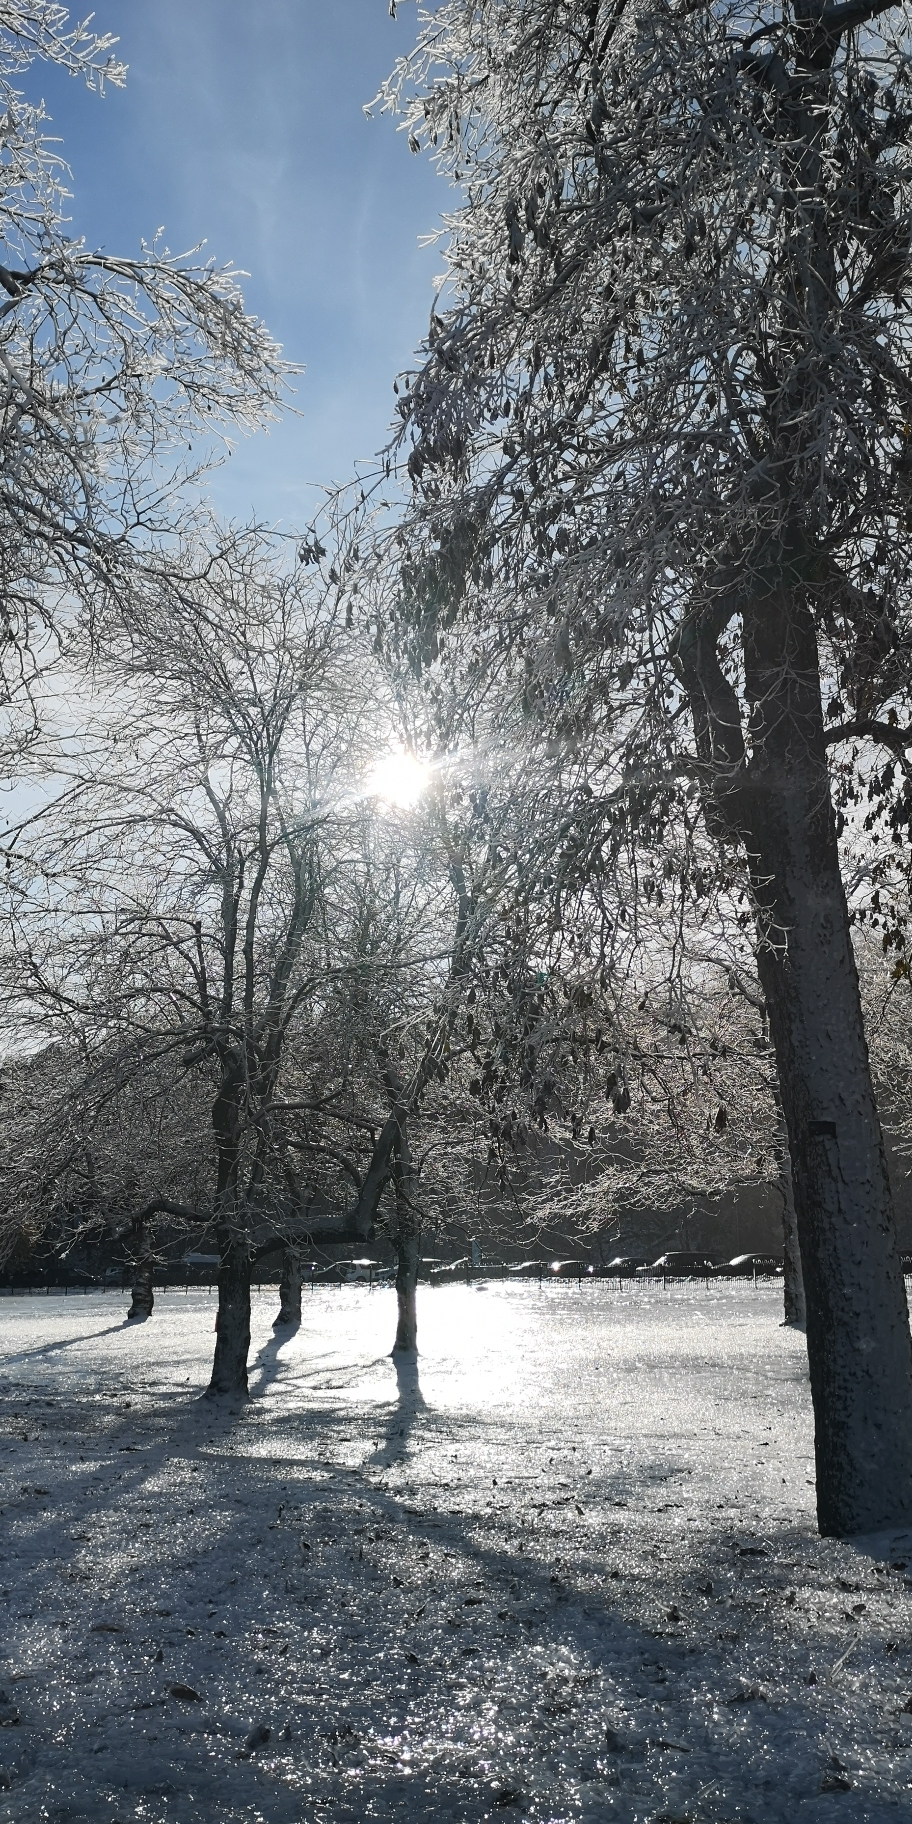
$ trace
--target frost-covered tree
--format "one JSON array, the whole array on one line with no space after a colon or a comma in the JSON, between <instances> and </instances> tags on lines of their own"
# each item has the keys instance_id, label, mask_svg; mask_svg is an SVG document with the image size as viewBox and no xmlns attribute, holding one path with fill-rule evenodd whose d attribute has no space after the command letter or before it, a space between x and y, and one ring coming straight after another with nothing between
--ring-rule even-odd
<instances>
[{"instance_id":1,"label":"frost-covered tree","mask_svg":"<svg viewBox=\"0 0 912 1824\"><path fill-rule=\"evenodd\" d=\"M707 838L678 851L667 842L660 866L620 842L579 870L563 863L575 844L577 805L554 774L518 811L513 828L515 856L498 922L486 941L473 995L471 1068L465 1088L478 1113L477 1142L486 1184L506 1188L521 1207L530 1238L536 1228L583 1238L616 1231L630 1212L656 1252L692 1210L745 1184L786 1187L788 1171L763 999L737 915L737 895L723 889Z\"/></svg>"},{"instance_id":2,"label":"frost-covered tree","mask_svg":"<svg viewBox=\"0 0 912 1824\"><path fill-rule=\"evenodd\" d=\"M450 1143L444 1176L464 1183L470 1172L472 1119L460 1090L459 1072L476 1050L475 1013L491 930L507 898L514 869L505 827L514 807L495 796L493 781L477 785L470 752L457 757L441 755L428 771L423 804L398 817L391 807L376 817L362 858L356 915L357 947L352 983L360 1030L372 1053L371 1090L385 1102L385 1118L378 1126L366 1180L374 1189L380 1222L395 1246L398 1317L394 1352L411 1352L417 1348L417 1287L421 1234L434 1227L428 1210L434 1196L421 1181L425 1154L434 1147L436 1125L443 1115ZM387 1211L380 1211L381 1190L389 1189Z\"/></svg>"},{"instance_id":3,"label":"frost-covered tree","mask_svg":"<svg viewBox=\"0 0 912 1824\"><path fill-rule=\"evenodd\" d=\"M211 458L228 425L253 427L273 415L286 371L265 328L246 314L233 270L171 254L159 239L134 253L97 252L73 236L67 219L66 172L57 143L46 136L47 116L17 86L35 59L52 60L97 89L124 80L124 68L110 56L113 39L68 26L66 9L47 0L8 0L0 9L0 580L3 681L13 695L50 650L41 632L66 626L76 600L98 612L119 597L130 556L176 528L182 488Z\"/></svg>"},{"instance_id":4,"label":"frost-covered tree","mask_svg":"<svg viewBox=\"0 0 912 1824\"><path fill-rule=\"evenodd\" d=\"M2 1120L2 1170L0 1174L0 1261L42 1264L112 1260L133 1269L134 1315L148 1315L153 1307L152 1269L163 1253L153 1221L170 1209L176 1219L191 1206L203 1207L211 1176L205 1086L198 1078L178 1077L167 1059L127 1057L121 1036L92 1048L84 1032L58 1007L55 1042L34 1052L27 1047L35 1041L28 1017L18 1029L26 1047L17 1053L12 1046L13 1021L7 1020L8 1051L0 1081ZM13 997L20 1022L27 1011L19 989Z\"/></svg>"},{"instance_id":5,"label":"frost-covered tree","mask_svg":"<svg viewBox=\"0 0 912 1824\"><path fill-rule=\"evenodd\" d=\"M172 1086L184 1079L195 1107L208 1086L210 1132L200 1147L210 1167L209 1195L194 1207L160 1193L148 1204L214 1238L220 1254L219 1318L211 1392L243 1394L246 1388L252 1258L265 1234L282 1233L287 1195L281 1143L287 1111L278 1107L289 1032L313 1009L333 948L333 883L344 860L353 771L366 770L357 710L363 694L331 611L300 570L289 574L259 534L228 536L219 550L194 548L158 574L156 590L132 604L129 638L110 642L84 725L50 747L56 796L21 836L6 880L13 908L7 966L8 1000L34 1044L65 1032L84 1050L113 1101L169 1071Z\"/></svg>"},{"instance_id":6,"label":"frost-covered tree","mask_svg":"<svg viewBox=\"0 0 912 1824\"><path fill-rule=\"evenodd\" d=\"M625 816L654 842L694 791L725 864L745 870L786 1123L806 1285L821 1529L842 1534L912 1515L912 1345L838 852L827 749L863 737L903 746L909 725L912 424L910 276L912 55L907 9L878 0L724 0L711 8L654 0L448 0L422 12L418 42L381 97L461 188L460 207L449 219L445 277L419 370L404 377L400 450L414 487L387 616L393 640L419 664L441 663L469 625L481 669L504 665L523 688L529 720L576 765L595 802L589 817Z\"/></svg>"}]
</instances>

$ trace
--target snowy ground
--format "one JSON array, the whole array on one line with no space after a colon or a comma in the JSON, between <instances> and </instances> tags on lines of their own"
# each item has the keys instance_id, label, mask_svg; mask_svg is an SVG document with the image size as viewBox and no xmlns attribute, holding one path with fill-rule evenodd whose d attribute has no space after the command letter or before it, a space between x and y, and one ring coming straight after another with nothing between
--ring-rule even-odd
<instances>
[{"instance_id":1,"label":"snowy ground","mask_svg":"<svg viewBox=\"0 0 912 1824\"><path fill-rule=\"evenodd\" d=\"M396 1371L388 1356L394 1315L391 1292L331 1288L307 1297L301 1332L276 1343L271 1294L255 1299L252 1400L240 1415L201 1402L213 1344L214 1299L169 1291L145 1326L123 1326L123 1295L2 1300L0 1648L0 1819L5 1824L128 1824L408 1820L411 1824L524 1815L543 1824L583 1821L870 1821L912 1817L912 1537L881 1537L866 1548L819 1541L813 1527L812 1442L801 1338L779 1328L779 1293L761 1288L619 1288L606 1284L433 1289L420 1294L420 1367Z\"/></svg>"}]
</instances>

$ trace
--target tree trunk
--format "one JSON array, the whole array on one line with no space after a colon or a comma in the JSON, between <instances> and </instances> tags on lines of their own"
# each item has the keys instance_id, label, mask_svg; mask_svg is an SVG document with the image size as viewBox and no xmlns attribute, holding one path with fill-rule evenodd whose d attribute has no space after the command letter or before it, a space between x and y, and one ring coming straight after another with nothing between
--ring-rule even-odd
<instances>
[{"instance_id":1,"label":"tree trunk","mask_svg":"<svg viewBox=\"0 0 912 1824\"><path fill-rule=\"evenodd\" d=\"M912 1522L912 1345L884 1148L871 1077L826 761L816 638L810 608L800 596L783 588L751 602L744 612L744 649L752 750L741 806L758 913L758 970L769 1014L789 1150L806 1301L809 1367L815 1417L818 1519L821 1533L840 1536Z\"/></svg>"},{"instance_id":2,"label":"tree trunk","mask_svg":"<svg viewBox=\"0 0 912 1824\"><path fill-rule=\"evenodd\" d=\"M132 1301L128 1314L128 1320L143 1319L151 1316L154 1306L153 1273L153 1262L149 1253L143 1249L134 1261L131 1287Z\"/></svg>"},{"instance_id":3,"label":"tree trunk","mask_svg":"<svg viewBox=\"0 0 912 1824\"><path fill-rule=\"evenodd\" d=\"M786 1326L806 1330L806 1308L802 1267L790 1163L784 1143L779 1154L780 1169L778 1187L782 1199L784 1300L784 1322Z\"/></svg>"},{"instance_id":4,"label":"tree trunk","mask_svg":"<svg viewBox=\"0 0 912 1824\"><path fill-rule=\"evenodd\" d=\"M397 1329L393 1352L417 1352L417 1308L416 1295L419 1247L417 1231L405 1232L399 1227L396 1238L397 1268L395 1284L397 1296Z\"/></svg>"},{"instance_id":5,"label":"tree trunk","mask_svg":"<svg viewBox=\"0 0 912 1824\"><path fill-rule=\"evenodd\" d=\"M224 1076L214 1102L212 1114L217 1150L216 1207L220 1214L216 1230L220 1258L215 1352L208 1395L245 1399L248 1392L247 1364L250 1342L251 1298L251 1264L248 1243L234 1228L238 1215L239 1093L236 1070L228 1070Z\"/></svg>"},{"instance_id":6,"label":"tree trunk","mask_svg":"<svg viewBox=\"0 0 912 1824\"><path fill-rule=\"evenodd\" d=\"M249 1253L245 1244L231 1239L221 1249L221 1262L218 1277L218 1303L216 1344L211 1380L207 1391L210 1396L230 1396L241 1399L246 1398L248 1390L247 1365L250 1342L251 1308L251 1273Z\"/></svg>"},{"instance_id":7,"label":"tree trunk","mask_svg":"<svg viewBox=\"0 0 912 1824\"><path fill-rule=\"evenodd\" d=\"M391 1173L391 1164L395 1151L398 1128L398 1112L394 1109L385 1122L374 1143L370 1164L353 1208L348 1212L345 1227L361 1240L368 1241L373 1237L378 1208Z\"/></svg>"},{"instance_id":8,"label":"tree trunk","mask_svg":"<svg viewBox=\"0 0 912 1824\"><path fill-rule=\"evenodd\" d=\"M280 1308L273 1326L299 1326L301 1321L301 1273L299 1252L294 1248L286 1248L283 1255L282 1275L280 1285Z\"/></svg>"},{"instance_id":9,"label":"tree trunk","mask_svg":"<svg viewBox=\"0 0 912 1824\"><path fill-rule=\"evenodd\" d=\"M395 1240L397 1259L396 1285L398 1321L393 1353L417 1353L417 1306L416 1295L419 1253L417 1213L414 1202L414 1174L407 1137L405 1113L401 1113L395 1148L395 1168L394 1175L397 1223Z\"/></svg>"}]
</instances>

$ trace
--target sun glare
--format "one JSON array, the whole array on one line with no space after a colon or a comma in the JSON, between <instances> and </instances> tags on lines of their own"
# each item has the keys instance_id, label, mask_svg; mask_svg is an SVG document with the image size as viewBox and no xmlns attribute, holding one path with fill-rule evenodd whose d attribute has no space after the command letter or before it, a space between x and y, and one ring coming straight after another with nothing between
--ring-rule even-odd
<instances>
[{"instance_id":1,"label":"sun glare","mask_svg":"<svg viewBox=\"0 0 912 1824\"><path fill-rule=\"evenodd\" d=\"M415 803L427 785L429 774L428 767L412 755L402 750L396 750L380 756L371 770L368 783L371 794L399 807L409 807Z\"/></svg>"}]
</instances>

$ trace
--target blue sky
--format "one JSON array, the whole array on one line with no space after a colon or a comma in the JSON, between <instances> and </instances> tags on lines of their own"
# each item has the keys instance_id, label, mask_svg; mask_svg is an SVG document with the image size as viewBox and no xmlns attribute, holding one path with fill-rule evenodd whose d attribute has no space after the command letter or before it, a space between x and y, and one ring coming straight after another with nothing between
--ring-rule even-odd
<instances>
[{"instance_id":1,"label":"blue sky","mask_svg":"<svg viewBox=\"0 0 912 1824\"><path fill-rule=\"evenodd\" d=\"M356 457L370 457L383 441L394 403L391 383L426 328L440 250L417 248L417 238L435 227L451 196L426 159L412 156L388 117L366 120L361 109L415 33L415 7L403 4L393 22L386 0L96 0L95 28L119 33L118 52L129 65L127 88L98 98L46 66L34 66L26 83L31 98L43 94L73 174L73 222L92 244L129 252L161 226L175 252L205 238L209 254L247 269L246 301L307 372L295 384L300 416L239 445L211 488L221 511L299 526L309 520L316 497L308 484L348 478Z\"/></svg>"}]
</instances>

